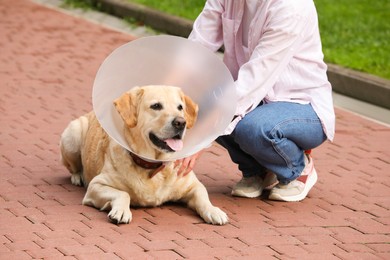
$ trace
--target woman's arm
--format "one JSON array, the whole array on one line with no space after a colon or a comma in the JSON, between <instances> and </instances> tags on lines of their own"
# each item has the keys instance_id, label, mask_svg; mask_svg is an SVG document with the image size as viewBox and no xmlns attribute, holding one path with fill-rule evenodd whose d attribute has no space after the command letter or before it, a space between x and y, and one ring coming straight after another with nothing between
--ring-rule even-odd
<instances>
[{"instance_id":1,"label":"woman's arm","mask_svg":"<svg viewBox=\"0 0 390 260\"><path fill-rule=\"evenodd\" d=\"M235 83L239 101L239 104L237 108L236 115L242 116L251 109L263 100L270 91L293 57L297 53L305 38L313 31L313 27L316 22L311 20L316 18L315 11L311 6L299 7L294 2L286 5L271 9L267 14L267 22L262 35L257 42L249 61L241 66Z\"/></svg>"},{"instance_id":2,"label":"woman's arm","mask_svg":"<svg viewBox=\"0 0 390 260\"><path fill-rule=\"evenodd\" d=\"M224 4L222 0L208 0L206 3L204 8L197 18L194 23L193 29L191 33L188 38L189 39L199 43L215 52L223 45L222 22L222 14L224 10Z\"/></svg>"}]
</instances>

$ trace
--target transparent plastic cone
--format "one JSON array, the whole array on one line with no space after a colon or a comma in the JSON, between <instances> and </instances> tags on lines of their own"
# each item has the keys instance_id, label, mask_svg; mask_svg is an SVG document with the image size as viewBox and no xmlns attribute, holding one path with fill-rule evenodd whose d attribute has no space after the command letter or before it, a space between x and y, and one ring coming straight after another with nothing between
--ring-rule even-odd
<instances>
[{"instance_id":1,"label":"transparent plastic cone","mask_svg":"<svg viewBox=\"0 0 390 260\"><path fill-rule=\"evenodd\" d=\"M167 85L180 87L186 95L190 97L199 107L198 118L193 128L187 130L184 139L184 145L182 150L172 153L167 160L175 160L189 156L209 146L216 138L222 134L233 118L236 106L236 96L233 79L228 69L217 55L199 44L184 38L172 36L163 35L140 38L130 42L114 50L104 61L98 71L94 83L92 97L94 111L101 125L108 135L126 149L133 152L132 146L125 141L123 131L124 123L115 108L113 101L127 91L136 86L155 85ZM137 155L153 162L153 158L149 158L142 154Z\"/></svg>"}]
</instances>

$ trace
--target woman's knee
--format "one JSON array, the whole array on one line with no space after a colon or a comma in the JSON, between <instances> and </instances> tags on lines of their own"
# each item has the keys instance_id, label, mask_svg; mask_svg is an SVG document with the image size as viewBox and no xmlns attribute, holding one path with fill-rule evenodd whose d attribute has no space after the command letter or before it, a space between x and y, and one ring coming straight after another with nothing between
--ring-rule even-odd
<instances>
[{"instance_id":1,"label":"woman's knee","mask_svg":"<svg viewBox=\"0 0 390 260\"><path fill-rule=\"evenodd\" d=\"M248 152L250 152L254 150L258 150L259 147L263 147L268 146L271 140L270 133L272 128L265 122L255 122L248 120L242 120L237 126L234 132L234 136L235 142L239 144L241 148Z\"/></svg>"}]
</instances>

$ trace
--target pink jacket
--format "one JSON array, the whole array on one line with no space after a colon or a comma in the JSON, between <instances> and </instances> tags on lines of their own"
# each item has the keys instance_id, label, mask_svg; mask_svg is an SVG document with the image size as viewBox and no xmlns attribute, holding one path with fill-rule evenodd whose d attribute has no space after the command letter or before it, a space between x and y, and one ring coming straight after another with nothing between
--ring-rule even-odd
<instances>
[{"instance_id":1,"label":"pink jacket","mask_svg":"<svg viewBox=\"0 0 390 260\"><path fill-rule=\"evenodd\" d=\"M306 104L310 102L322 122L324 130L329 140L333 140L335 129L335 118L332 97L332 90L326 74L327 67L324 63L316 10L312 0L257 0L254 17L250 20L248 31L247 48L243 45L242 28L242 23L245 4L245 0L208 0L203 10L194 23L194 27L189 39L197 42L216 52L223 45L225 46L224 61L235 79L236 90L238 95L238 103L236 111L237 117L226 130L225 134L231 133L236 125L244 116L255 108L263 99L265 102L284 101Z\"/></svg>"}]
</instances>

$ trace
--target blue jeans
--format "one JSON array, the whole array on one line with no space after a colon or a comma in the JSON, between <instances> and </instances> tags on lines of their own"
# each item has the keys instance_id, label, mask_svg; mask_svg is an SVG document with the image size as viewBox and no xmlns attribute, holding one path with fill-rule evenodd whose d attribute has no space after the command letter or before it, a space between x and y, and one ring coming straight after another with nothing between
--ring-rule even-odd
<instances>
[{"instance_id":1,"label":"blue jeans","mask_svg":"<svg viewBox=\"0 0 390 260\"><path fill-rule=\"evenodd\" d=\"M237 164L244 177L249 177L256 174L265 175L265 168L275 173L280 183L286 184L299 177L305 166L304 159L304 151L315 148L324 142L327 138L323 130L321 122L317 115L310 104L300 104L288 102L273 102L275 103L262 104L248 114L240 121L231 135L224 136L220 136L216 141L227 149L233 162Z\"/></svg>"}]
</instances>

